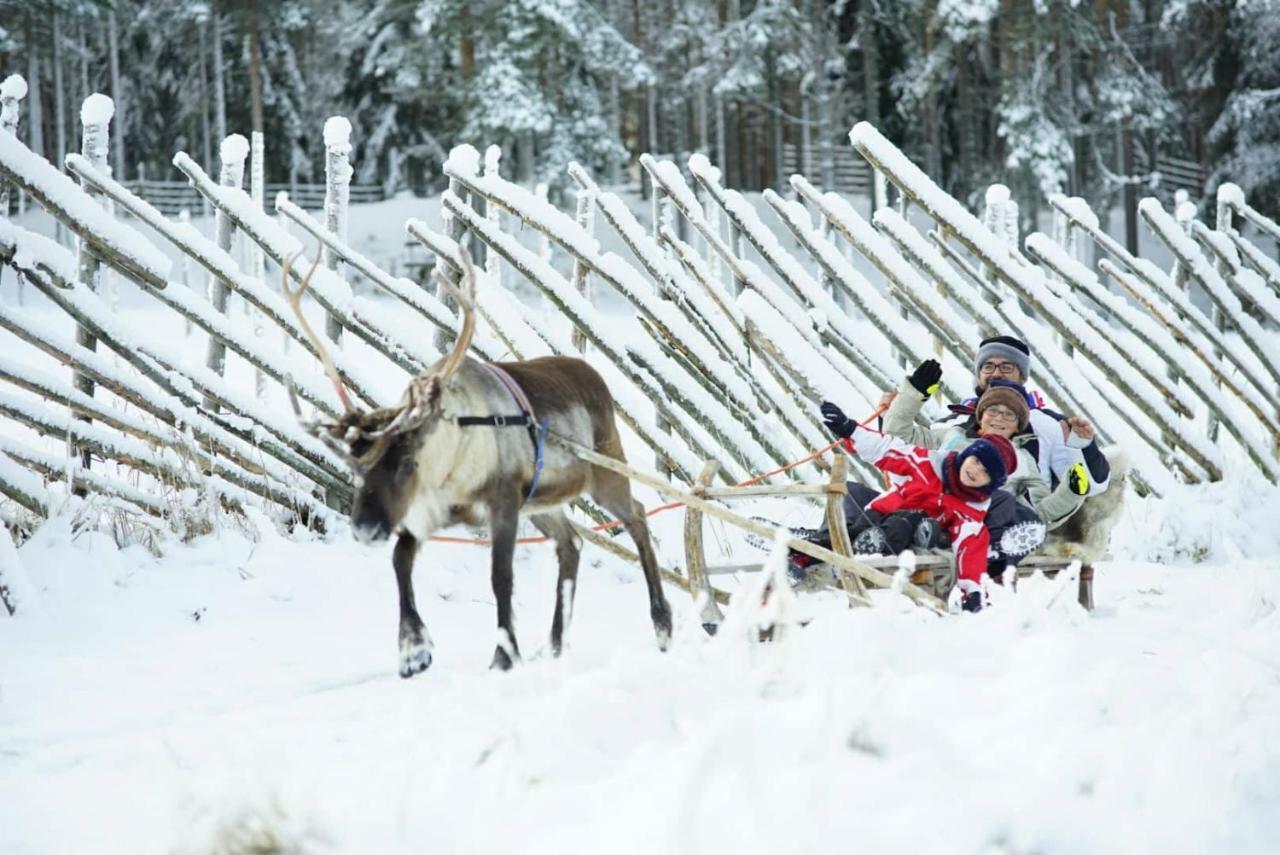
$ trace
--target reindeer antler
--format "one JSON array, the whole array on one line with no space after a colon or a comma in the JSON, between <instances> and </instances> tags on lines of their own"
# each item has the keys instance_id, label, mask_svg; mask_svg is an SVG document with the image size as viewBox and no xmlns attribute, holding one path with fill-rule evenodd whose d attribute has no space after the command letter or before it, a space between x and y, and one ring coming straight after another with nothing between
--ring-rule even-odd
<instances>
[{"instance_id":1,"label":"reindeer antler","mask_svg":"<svg viewBox=\"0 0 1280 855\"><path fill-rule=\"evenodd\" d=\"M300 250L284 260L282 267L282 289L299 322L304 334L318 355L327 374L333 383L346 413L358 413L359 409L352 404L341 378L327 351L307 320L301 308L301 299L308 288L311 279L320 264L320 256L318 255L297 289L293 291L289 285L289 275L293 261L303 252Z\"/></svg>"},{"instance_id":2,"label":"reindeer antler","mask_svg":"<svg viewBox=\"0 0 1280 855\"><path fill-rule=\"evenodd\" d=\"M441 388L457 369L466 353L475 328L475 271L470 256L465 247L459 246L459 255L464 273L465 289L460 289L452 283L438 266L434 274L437 281L457 302L462 312L462 326L453 348L435 378Z\"/></svg>"}]
</instances>

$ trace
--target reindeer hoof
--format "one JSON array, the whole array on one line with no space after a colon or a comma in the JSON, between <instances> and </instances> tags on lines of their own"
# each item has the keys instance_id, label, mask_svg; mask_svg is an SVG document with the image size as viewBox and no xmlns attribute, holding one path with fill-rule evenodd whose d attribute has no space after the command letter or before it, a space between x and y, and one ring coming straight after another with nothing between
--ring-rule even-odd
<instances>
[{"instance_id":1,"label":"reindeer hoof","mask_svg":"<svg viewBox=\"0 0 1280 855\"><path fill-rule=\"evenodd\" d=\"M429 668L433 660L430 650L424 645L420 645L401 653L399 675L403 678L408 678Z\"/></svg>"},{"instance_id":2,"label":"reindeer hoof","mask_svg":"<svg viewBox=\"0 0 1280 855\"><path fill-rule=\"evenodd\" d=\"M712 622L705 622L700 624L708 636L715 636L718 630L719 624Z\"/></svg>"},{"instance_id":3,"label":"reindeer hoof","mask_svg":"<svg viewBox=\"0 0 1280 855\"><path fill-rule=\"evenodd\" d=\"M490 667L491 670L495 670L509 671L513 666L514 660L501 645L495 648L494 655Z\"/></svg>"},{"instance_id":4,"label":"reindeer hoof","mask_svg":"<svg viewBox=\"0 0 1280 855\"><path fill-rule=\"evenodd\" d=\"M672 635L672 619L669 606L664 601L661 605L651 609L651 616L658 643L659 649L664 652L669 648Z\"/></svg>"}]
</instances>

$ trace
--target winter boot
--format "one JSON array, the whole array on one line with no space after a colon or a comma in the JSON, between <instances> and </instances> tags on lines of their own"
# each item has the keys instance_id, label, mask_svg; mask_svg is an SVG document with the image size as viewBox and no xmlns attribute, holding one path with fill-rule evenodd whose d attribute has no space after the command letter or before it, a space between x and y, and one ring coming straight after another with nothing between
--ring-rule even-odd
<instances>
[{"instance_id":1,"label":"winter boot","mask_svg":"<svg viewBox=\"0 0 1280 855\"><path fill-rule=\"evenodd\" d=\"M949 546L949 539L945 530L937 521L925 515L916 525L913 537L913 544L915 548L922 551L937 548L944 548Z\"/></svg>"},{"instance_id":2,"label":"winter boot","mask_svg":"<svg viewBox=\"0 0 1280 855\"><path fill-rule=\"evenodd\" d=\"M864 555L883 555L888 554L888 543L883 530L878 526L870 526L857 533L851 544L854 553Z\"/></svg>"},{"instance_id":3,"label":"winter boot","mask_svg":"<svg viewBox=\"0 0 1280 855\"><path fill-rule=\"evenodd\" d=\"M786 572L793 587L802 584L806 579L812 567L818 561L811 556L793 550L788 555Z\"/></svg>"},{"instance_id":4,"label":"winter boot","mask_svg":"<svg viewBox=\"0 0 1280 855\"><path fill-rule=\"evenodd\" d=\"M998 546L1000 552L1007 556L1014 563L1037 548L1044 542L1046 535L1046 526L1038 520L1014 522L1006 527L1001 535Z\"/></svg>"},{"instance_id":5,"label":"winter boot","mask_svg":"<svg viewBox=\"0 0 1280 855\"><path fill-rule=\"evenodd\" d=\"M963 595L961 602L961 610L967 612L978 612L982 610L983 606L983 595L981 591L973 591Z\"/></svg>"}]
</instances>

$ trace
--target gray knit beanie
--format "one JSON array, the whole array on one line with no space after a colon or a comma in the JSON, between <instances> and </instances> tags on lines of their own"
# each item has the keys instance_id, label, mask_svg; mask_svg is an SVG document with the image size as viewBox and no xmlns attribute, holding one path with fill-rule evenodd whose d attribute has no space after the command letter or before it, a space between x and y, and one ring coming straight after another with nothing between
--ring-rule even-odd
<instances>
[{"instance_id":1,"label":"gray knit beanie","mask_svg":"<svg viewBox=\"0 0 1280 855\"><path fill-rule=\"evenodd\" d=\"M1029 377L1030 369L1030 349L1024 342L1017 338L1010 336L995 336L981 341L974 362L974 370L975 376L980 374L981 366L993 357L1004 359L1017 365L1024 383Z\"/></svg>"}]
</instances>

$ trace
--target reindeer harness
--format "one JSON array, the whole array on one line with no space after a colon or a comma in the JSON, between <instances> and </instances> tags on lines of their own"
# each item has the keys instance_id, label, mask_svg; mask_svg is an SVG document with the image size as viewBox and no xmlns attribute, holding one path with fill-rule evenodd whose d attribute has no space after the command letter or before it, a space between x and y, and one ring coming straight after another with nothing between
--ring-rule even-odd
<instances>
[{"instance_id":1,"label":"reindeer harness","mask_svg":"<svg viewBox=\"0 0 1280 855\"><path fill-rule=\"evenodd\" d=\"M535 468L529 491L524 501L528 502L535 494L544 464L544 456L543 452L548 425L548 419L537 422L531 403L519 385L506 371L491 363L480 363L506 388L521 411L520 415L459 416L454 419L459 427L480 426L503 427L525 427L532 443L535 460Z\"/></svg>"}]
</instances>

